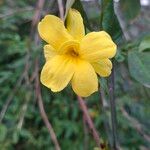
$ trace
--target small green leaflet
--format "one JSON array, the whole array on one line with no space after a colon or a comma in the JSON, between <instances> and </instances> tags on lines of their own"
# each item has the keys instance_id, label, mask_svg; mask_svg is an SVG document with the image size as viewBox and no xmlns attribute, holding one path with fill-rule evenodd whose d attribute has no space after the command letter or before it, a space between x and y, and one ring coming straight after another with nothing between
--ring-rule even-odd
<instances>
[{"instance_id":1,"label":"small green leaflet","mask_svg":"<svg viewBox=\"0 0 150 150\"><path fill-rule=\"evenodd\" d=\"M139 82L145 86L150 88L150 58L149 60L150 56L150 52L140 52L142 53L135 51L130 51L128 54L128 61L129 71L132 77Z\"/></svg>"}]
</instances>

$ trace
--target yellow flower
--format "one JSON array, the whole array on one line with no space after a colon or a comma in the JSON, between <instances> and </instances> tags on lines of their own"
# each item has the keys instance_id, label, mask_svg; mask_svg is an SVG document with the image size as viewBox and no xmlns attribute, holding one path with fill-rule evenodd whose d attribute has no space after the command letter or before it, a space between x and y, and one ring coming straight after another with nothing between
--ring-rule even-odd
<instances>
[{"instance_id":1,"label":"yellow flower","mask_svg":"<svg viewBox=\"0 0 150 150\"><path fill-rule=\"evenodd\" d=\"M94 32L88 33L86 36L82 17L78 11L74 9L70 9L68 15L67 19L66 28L65 27L63 21L59 18L53 15L46 15L38 25L38 31L42 39L48 43L48 44L44 46L44 53L46 60L46 62L42 70L41 75L41 80L42 84L49 88L54 92L62 91L68 84L70 82L75 93L80 96L86 97L98 90L98 81L97 74L102 77L105 77L110 75L112 67L112 62L108 59L114 57L116 50L116 46L109 35L104 31Z\"/></svg>"}]
</instances>

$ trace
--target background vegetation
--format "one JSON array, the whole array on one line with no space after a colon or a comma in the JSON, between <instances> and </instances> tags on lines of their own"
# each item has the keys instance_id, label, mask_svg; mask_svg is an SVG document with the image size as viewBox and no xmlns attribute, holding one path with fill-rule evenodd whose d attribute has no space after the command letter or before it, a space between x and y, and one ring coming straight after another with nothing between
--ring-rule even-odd
<instances>
[{"instance_id":1,"label":"background vegetation","mask_svg":"<svg viewBox=\"0 0 150 150\"><path fill-rule=\"evenodd\" d=\"M38 78L40 71L44 63L43 51L42 50L43 44L39 39L36 26L38 21L46 14L50 13L59 16L59 6L56 0L45 0L40 1L32 0L22 0L18 1L4 0L0 0L0 90L0 150L51 150L55 149L48 131L41 117L38 104L38 100L42 94L42 100L44 104L45 110L56 134L62 150L92 150L96 145L83 118L76 96L72 91L70 87L59 93L55 94L40 84L39 86ZM68 0L66 5L66 1L63 1L63 5L66 10L73 4L73 7L79 10L84 18L85 27L87 32L91 31L106 30L112 37L118 46L118 51L114 61L114 91L116 103L117 131L117 141L119 149L128 150L150 150L150 106L150 50L150 1L146 0L142 1L136 0L116 0L113 4L113 0L96 0L82 1L76 0L74 4L72 0ZM103 78L100 79L101 87L100 91L87 98L86 103L89 109L89 113L93 120L95 125L105 144L111 147L113 142L111 118L111 105L110 100L112 95L110 95L109 84L113 75L109 79Z\"/></svg>"}]
</instances>

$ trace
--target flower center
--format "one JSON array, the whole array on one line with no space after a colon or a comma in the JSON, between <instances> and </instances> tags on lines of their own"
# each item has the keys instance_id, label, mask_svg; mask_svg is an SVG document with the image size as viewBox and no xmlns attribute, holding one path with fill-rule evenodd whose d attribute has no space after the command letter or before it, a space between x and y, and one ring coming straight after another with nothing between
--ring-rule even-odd
<instances>
[{"instance_id":1,"label":"flower center","mask_svg":"<svg viewBox=\"0 0 150 150\"><path fill-rule=\"evenodd\" d=\"M61 47L60 46L60 51L64 52L62 53L72 58L76 58L75 59L79 57L80 55L79 49L80 51L79 43L76 41L68 41L64 43L63 43Z\"/></svg>"},{"instance_id":2,"label":"flower center","mask_svg":"<svg viewBox=\"0 0 150 150\"><path fill-rule=\"evenodd\" d=\"M80 55L73 49L72 48L69 52L69 54L73 57L78 57Z\"/></svg>"},{"instance_id":3,"label":"flower center","mask_svg":"<svg viewBox=\"0 0 150 150\"><path fill-rule=\"evenodd\" d=\"M77 47L70 46L69 48L68 46L67 53L65 53L73 58L75 58L79 57L79 54L76 48Z\"/></svg>"}]
</instances>

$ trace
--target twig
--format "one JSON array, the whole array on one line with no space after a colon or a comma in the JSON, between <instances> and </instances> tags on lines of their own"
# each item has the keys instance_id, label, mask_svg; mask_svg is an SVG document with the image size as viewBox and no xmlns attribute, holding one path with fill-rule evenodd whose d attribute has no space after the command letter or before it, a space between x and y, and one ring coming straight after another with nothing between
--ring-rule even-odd
<instances>
[{"instance_id":1,"label":"twig","mask_svg":"<svg viewBox=\"0 0 150 150\"><path fill-rule=\"evenodd\" d=\"M44 5L45 1L46 0L38 0L37 4L34 15L32 21L32 28L36 26L38 21L39 21L41 15L40 14L41 11Z\"/></svg>"},{"instance_id":2,"label":"twig","mask_svg":"<svg viewBox=\"0 0 150 150\"><path fill-rule=\"evenodd\" d=\"M20 118L18 122L17 129L20 130L21 130L21 129L23 125L26 112L27 111L28 103L31 97L31 93L29 90L29 94L27 94L25 98L26 98L24 103L22 107L21 106Z\"/></svg>"},{"instance_id":3,"label":"twig","mask_svg":"<svg viewBox=\"0 0 150 150\"><path fill-rule=\"evenodd\" d=\"M64 12L63 1L61 0L57 0L58 4L59 14L60 12L60 17L63 21L64 19Z\"/></svg>"},{"instance_id":4,"label":"twig","mask_svg":"<svg viewBox=\"0 0 150 150\"><path fill-rule=\"evenodd\" d=\"M92 134L95 140L98 147L103 148L103 145L101 145L100 140L100 138L98 133L95 127L94 126L93 122L88 112L88 109L83 99L79 96L78 95L78 99L81 110L82 110L88 125L92 132Z\"/></svg>"},{"instance_id":5,"label":"twig","mask_svg":"<svg viewBox=\"0 0 150 150\"><path fill-rule=\"evenodd\" d=\"M38 103L41 115L42 118L48 130L52 140L55 146L55 148L56 150L60 150L60 147L58 142L54 131L50 122L49 121L47 116L43 105L43 101L42 99L40 86L39 79L38 70L39 70L38 66L39 68L38 63L38 59L36 59L36 74L37 72L36 79L36 91Z\"/></svg>"},{"instance_id":6,"label":"twig","mask_svg":"<svg viewBox=\"0 0 150 150\"><path fill-rule=\"evenodd\" d=\"M47 128L53 143L54 143L55 147L56 150L61 150L57 139L54 131L51 124L48 119L47 115L44 108L43 103L41 92L40 84L39 79L39 62L38 55L35 60L35 72L32 74L37 74L32 76L35 77L35 89L38 102L38 106L39 106L41 116ZM39 36L37 36L36 31L34 34L34 28L37 24L40 18L40 13L44 5L45 1L45 0L38 0L37 5L34 16L32 22L32 24L30 36L30 37L32 41L32 37L33 38L35 46L38 46Z\"/></svg>"},{"instance_id":7,"label":"twig","mask_svg":"<svg viewBox=\"0 0 150 150\"><path fill-rule=\"evenodd\" d=\"M28 71L30 66L29 62L30 54L29 56L29 51L27 51L26 57L25 60L26 58L25 63L24 70L20 77L17 81L15 86L12 91L12 92L8 97L4 106L3 107L2 111L0 113L0 123L1 123L3 119L9 105L13 99L13 98L19 87L20 87L23 80L24 78L25 80L25 85L26 83L28 87L30 83L29 78Z\"/></svg>"},{"instance_id":8,"label":"twig","mask_svg":"<svg viewBox=\"0 0 150 150\"><path fill-rule=\"evenodd\" d=\"M25 72L23 72L23 73L16 83L16 84L11 93L8 97L4 105L3 106L3 107L0 113L0 123L1 123L4 117L6 112L9 105L13 99L14 96L18 89L21 84L21 83L24 78Z\"/></svg>"},{"instance_id":9,"label":"twig","mask_svg":"<svg viewBox=\"0 0 150 150\"><path fill-rule=\"evenodd\" d=\"M100 91L100 103L102 106L102 112L105 116L107 114L105 113L107 110L108 104L105 98L105 94L102 88ZM111 137L110 135L111 131L110 129L109 122L105 121L107 120L105 118L104 123L105 128L109 143L108 142L109 146L113 147L112 146ZM122 150L121 145L120 147L119 143L115 143L118 145L116 146L118 150Z\"/></svg>"},{"instance_id":10,"label":"twig","mask_svg":"<svg viewBox=\"0 0 150 150\"><path fill-rule=\"evenodd\" d=\"M102 88L101 88L99 92L100 94L100 99L101 113L104 117L105 115L104 119L105 118L103 121L104 121L104 129L105 129L108 140L108 145L110 146L111 145L111 141L110 136L111 138L110 133L110 129L109 122L107 121L106 117L107 119L106 110L107 112L107 107L108 105L106 103L104 92Z\"/></svg>"},{"instance_id":11,"label":"twig","mask_svg":"<svg viewBox=\"0 0 150 150\"><path fill-rule=\"evenodd\" d=\"M110 75L109 85L109 89L110 101L111 115L112 129L112 137L113 135L112 140L112 148L113 150L117 150L117 133L116 126L117 122L116 113L116 106L115 102L114 89L114 68L113 66L111 77Z\"/></svg>"},{"instance_id":12,"label":"twig","mask_svg":"<svg viewBox=\"0 0 150 150\"><path fill-rule=\"evenodd\" d=\"M18 9L14 11L11 11L6 14L0 14L0 19L11 16L11 15L18 14L30 11L33 11L35 9L32 7L26 7L28 8Z\"/></svg>"},{"instance_id":13,"label":"twig","mask_svg":"<svg viewBox=\"0 0 150 150\"><path fill-rule=\"evenodd\" d=\"M141 124L140 125L139 121L134 118L130 116L129 115L126 110L125 110L122 106L121 111L125 118L127 118L135 129L136 129L139 134L142 135L142 136L146 141L150 143L150 136L148 134L144 133L145 132L141 129L143 128Z\"/></svg>"}]
</instances>

